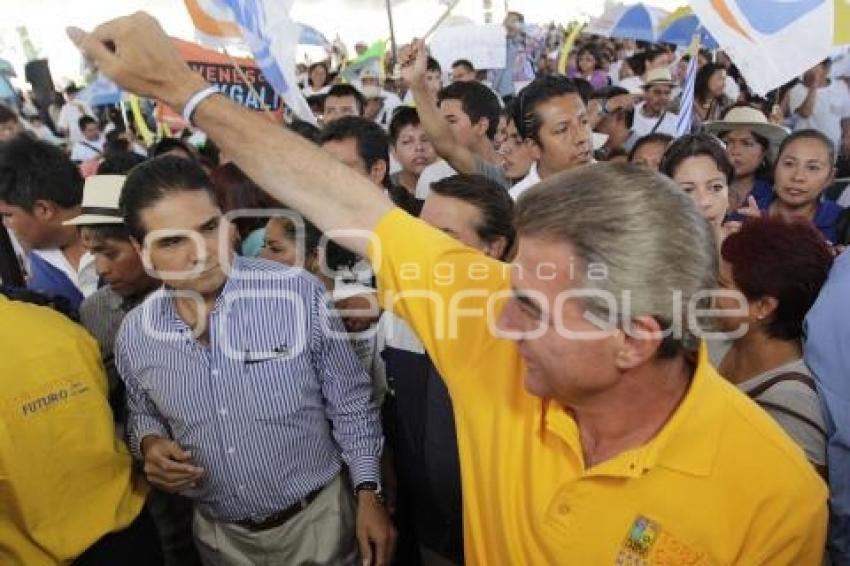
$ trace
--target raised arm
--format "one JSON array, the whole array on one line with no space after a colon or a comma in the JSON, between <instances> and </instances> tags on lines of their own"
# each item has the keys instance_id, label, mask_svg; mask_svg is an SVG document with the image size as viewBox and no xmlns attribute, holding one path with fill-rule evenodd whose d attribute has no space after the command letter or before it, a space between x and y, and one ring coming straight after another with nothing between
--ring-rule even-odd
<instances>
[{"instance_id":1,"label":"raised arm","mask_svg":"<svg viewBox=\"0 0 850 566\"><path fill-rule=\"evenodd\" d=\"M299 211L324 231L344 229L349 230L370 231L381 217L394 206L368 180L332 158L316 146L256 113L238 106L222 96L214 95L200 104L194 114L193 122L213 139L249 177L273 197ZM206 87L207 83L182 60L172 42L154 18L142 11L132 15L112 20L87 33L77 28L69 28L68 34L81 51L105 74L125 89L140 95L159 99L178 111L182 110L193 94ZM366 255L368 241L364 237L335 235L334 239L360 255Z\"/></svg>"},{"instance_id":2,"label":"raised arm","mask_svg":"<svg viewBox=\"0 0 850 566\"><path fill-rule=\"evenodd\" d=\"M424 43L420 40L414 40L411 44L403 47L399 54L402 77L410 86L421 123L426 132L438 155L447 161L460 174L476 174L475 157L470 150L457 141L448 122L442 115L427 89L425 77L427 69L427 54Z\"/></svg>"}]
</instances>

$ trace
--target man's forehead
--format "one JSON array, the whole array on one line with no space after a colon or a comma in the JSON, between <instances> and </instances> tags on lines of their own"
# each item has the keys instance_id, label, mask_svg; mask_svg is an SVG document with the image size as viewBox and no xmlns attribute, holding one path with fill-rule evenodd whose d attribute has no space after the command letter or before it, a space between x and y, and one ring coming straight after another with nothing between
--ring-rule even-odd
<instances>
[{"instance_id":1,"label":"man's forehead","mask_svg":"<svg viewBox=\"0 0 850 566\"><path fill-rule=\"evenodd\" d=\"M342 107L349 106L356 107L356 100L354 96L350 95L345 95L343 96L330 96L326 97L325 102L326 106Z\"/></svg>"},{"instance_id":2,"label":"man's forehead","mask_svg":"<svg viewBox=\"0 0 850 566\"><path fill-rule=\"evenodd\" d=\"M561 118L574 119L586 112L585 106L580 96L575 93L568 93L547 100L541 103L536 111L545 119Z\"/></svg>"},{"instance_id":3,"label":"man's forehead","mask_svg":"<svg viewBox=\"0 0 850 566\"><path fill-rule=\"evenodd\" d=\"M204 190L195 190L191 191L177 191L165 194L162 198L141 210L139 214L147 229L187 229L194 230L211 219L221 217L221 211L208 192Z\"/></svg>"}]
</instances>

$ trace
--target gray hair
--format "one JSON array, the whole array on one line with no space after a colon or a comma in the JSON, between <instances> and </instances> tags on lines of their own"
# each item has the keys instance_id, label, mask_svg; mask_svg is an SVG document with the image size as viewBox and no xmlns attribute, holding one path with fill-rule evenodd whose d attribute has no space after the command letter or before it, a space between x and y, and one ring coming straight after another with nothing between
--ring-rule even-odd
<instances>
[{"instance_id":1,"label":"gray hair","mask_svg":"<svg viewBox=\"0 0 850 566\"><path fill-rule=\"evenodd\" d=\"M661 323L682 330L663 339L660 357L672 357L683 349L691 353L698 349L699 340L689 322L689 307L693 300L699 308L709 308L711 300L700 295L716 286L719 259L714 231L690 198L672 180L657 173L626 164L594 164L562 173L545 180L523 195L517 205L516 222L518 236L568 242L585 270L591 265L604 265L608 275L604 278L584 277L583 286L615 298L618 313L611 313L609 303L598 297L585 298L585 306L590 314L607 320L615 314L620 324L628 322L623 314L627 309L631 320L649 315ZM621 302L627 296L630 303L625 310Z\"/></svg>"}]
</instances>

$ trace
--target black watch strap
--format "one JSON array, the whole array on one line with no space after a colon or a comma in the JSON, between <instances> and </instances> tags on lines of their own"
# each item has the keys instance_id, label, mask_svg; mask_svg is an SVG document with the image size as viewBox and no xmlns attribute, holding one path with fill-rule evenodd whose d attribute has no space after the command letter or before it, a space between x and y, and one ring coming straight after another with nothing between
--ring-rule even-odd
<instances>
[{"instance_id":1,"label":"black watch strap","mask_svg":"<svg viewBox=\"0 0 850 566\"><path fill-rule=\"evenodd\" d=\"M380 487L377 482L371 481L366 481L358 484L354 489L355 495L361 491L371 491L378 492L380 491Z\"/></svg>"}]
</instances>

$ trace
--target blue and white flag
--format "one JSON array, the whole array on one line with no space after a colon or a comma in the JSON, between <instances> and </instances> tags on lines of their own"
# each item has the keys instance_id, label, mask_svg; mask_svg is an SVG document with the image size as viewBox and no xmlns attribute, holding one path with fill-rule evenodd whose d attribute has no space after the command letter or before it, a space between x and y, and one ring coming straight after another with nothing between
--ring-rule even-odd
<instances>
[{"instance_id":1,"label":"blue and white flag","mask_svg":"<svg viewBox=\"0 0 850 566\"><path fill-rule=\"evenodd\" d=\"M295 115L304 120L315 124L316 120L297 85L295 57L296 49L302 30L300 26L290 18L290 10L294 0L191 0L186 2L197 28L209 34L210 20L221 30L236 24L253 55L256 63L263 73L267 81ZM220 38L228 33L215 33ZM203 28L198 22L206 24Z\"/></svg>"},{"instance_id":2,"label":"blue and white flag","mask_svg":"<svg viewBox=\"0 0 850 566\"><path fill-rule=\"evenodd\" d=\"M300 30L299 39L298 43L302 45L312 45L322 47L327 47L331 45L330 43L324 35L316 29L308 25L302 23L298 23Z\"/></svg>"},{"instance_id":3,"label":"blue and white flag","mask_svg":"<svg viewBox=\"0 0 850 566\"><path fill-rule=\"evenodd\" d=\"M686 77L683 86L681 103L678 118L676 125L676 137L680 137L690 133L692 125L694 98L694 93L698 62L698 44L696 49L691 51L690 61L687 68Z\"/></svg>"}]
</instances>

